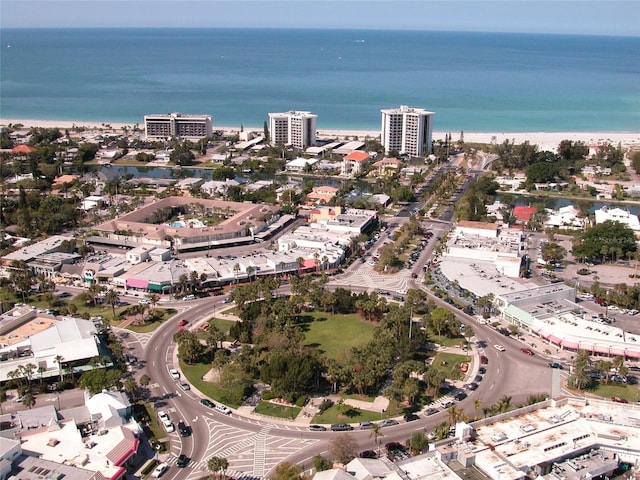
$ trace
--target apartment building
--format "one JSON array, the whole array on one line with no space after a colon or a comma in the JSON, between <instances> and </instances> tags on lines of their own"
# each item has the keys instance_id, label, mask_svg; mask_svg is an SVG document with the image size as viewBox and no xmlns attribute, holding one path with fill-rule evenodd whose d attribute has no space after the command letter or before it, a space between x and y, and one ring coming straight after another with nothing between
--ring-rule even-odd
<instances>
[{"instance_id":1,"label":"apartment building","mask_svg":"<svg viewBox=\"0 0 640 480\"><path fill-rule=\"evenodd\" d=\"M431 153L432 149L432 118L434 113L422 109L409 107L404 104L398 108L381 110L382 116L382 121L381 140L386 152L394 150L401 154L405 154L413 156L420 156Z\"/></svg>"},{"instance_id":2,"label":"apartment building","mask_svg":"<svg viewBox=\"0 0 640 480\"><path fill-rule=\"evenodd\" d=\"M282 113L269 113L269 128L272 144L289 145L295 148L303 149L316 144L316 127L317 115L307 112L290 111Z\"/></svg>"},{"instance_id":3,"label":"apartment building","mask_svg":"<svg viewBox=\"0 0 640 480\"><path fill-rule=\"evenodd\" d=\"M195 115L176 113L169 114L157 114L147 115L144 117L145 125L145 133L147 138L158 138L165 139L171 137L186 139L198 139L212 136L212 123L211 116L207 115Z\"/></svg>"}]
</instances>

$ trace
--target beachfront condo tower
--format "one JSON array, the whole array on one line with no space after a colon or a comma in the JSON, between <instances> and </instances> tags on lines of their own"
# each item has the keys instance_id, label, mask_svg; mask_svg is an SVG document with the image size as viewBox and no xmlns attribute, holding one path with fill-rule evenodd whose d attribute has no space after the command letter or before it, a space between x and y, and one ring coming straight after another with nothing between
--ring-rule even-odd
<instances>
[{"instance_id":1,"label":"beachfront condo tower","mask_svg":"<svg viewBox=\"0 0 640 480\"><path fill-rule=\"evenodd\" d=\"M418 108L413 108L403 105L398 108L381 110L382 116L382 120L381 141L386 153L392 151L396 151L400 154L405 154L413 156L420 156L429 154L432 150L432 118L434 113Z\"/></svg>"},{"instance_id":2,"label":"beachfront condo tower","mask_svg":"<svg viewBox=\"0 0 640 480\"><path fill-rule=\"evenodd\" d=\"M168 114L159 114L147 115L144 117L145 125L145 133L147 138L167 139L172 137L183 139L199 139L212 136L212 123L211 116L205 115L195 115L176 113L170 113Z\"/></svg>"},{"instance_id":3,"label":"beachfront condo tower","mask_svg":"<svg viewBox=\"0 0 640 480\"><path fill-rule=\"evenodd\" d=\"M289 145L295 148L302 149L316 144L316 124L317 116L310 112L290 111L282 113L269 113L269 130L271 138L271 143L275 145Z\"/></svg>"}]
</instances>

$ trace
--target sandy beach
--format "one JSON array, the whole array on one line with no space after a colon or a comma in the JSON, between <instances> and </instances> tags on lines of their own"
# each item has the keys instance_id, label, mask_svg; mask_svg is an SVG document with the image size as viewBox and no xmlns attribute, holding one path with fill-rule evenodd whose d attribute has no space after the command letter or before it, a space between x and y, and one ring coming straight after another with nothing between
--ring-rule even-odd
<instances>
[{"instance_id":1,"label":"sandy beach","mask_svg":"<svg viewBox=\"0 0 640 480\"><path fill-rule=\"evenodd\" d=\"M640 132L500 132L468 132L464 131L464 139L465 143L491 143L500 144L507 140L520 144L526 141L539 146L539 150L555 151L562 140L581 141L588 145L595 145L603 143L620 144L624 147L633 147L640 148ZM34 127L69 129L76 127L83 127L90 130L97 130L122 132L125 127L131 132L136 124L130 123L56 120L20 119L8 119L0 118L0 126L20 124L27 128ZM366 137L376 138L380 135L380 130L358 130L328 129L318 128L317 133L319 138L357 139L362 140ZM441 132L435 131L432 136L433 140L443 139L446 134L450 133L454 142L459 140L460 132ZM228 134L240 132L240 127L212 125L214 130L222 130ZM244 131L251 131L262 132L263 127L244 127ZM137 123L138 129L144 129L144 122Z\"/></svg>"}]
</instances>

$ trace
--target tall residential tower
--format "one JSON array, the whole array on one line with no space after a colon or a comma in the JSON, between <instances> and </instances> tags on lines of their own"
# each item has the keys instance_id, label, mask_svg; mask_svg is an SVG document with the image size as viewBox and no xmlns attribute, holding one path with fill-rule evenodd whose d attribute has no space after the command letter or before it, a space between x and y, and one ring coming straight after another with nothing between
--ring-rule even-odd
<instances>
[{"instance_id":1,"label":"tall residential tower","mask_svg":"<svg viewBox=\"0 0 640 480\"><path fill-rule=\"evenodd\" d=\"M207 115L187 115L179 113L171 113L169 114L161 114L147 115L144 117L145 125L145 131L147 138L161 138L165 139L171 137L190 139L198 139L212 136L212 123L211 116Z\"/></svg>"},{"instance_id":2,"label":"tall residential tower","mask_svg":"<svg viewBox=\"0 0 640 480\"><path fill-rule=\"evenodd\" d=\"M307 112L290 111L283 113L269 113L269 130L272 144L290 145L296 148L302 149L316 144L316 125L317 115Z\"/></svg>"},{"instance_id":3,"label":"tall residential tower","mask_svg":"<svg viewBox=\"0 0 640 480\"><path fill-rule=\"evenodd\" d=\"M432 118L435 112L430 112L423 109L409 107L403 104L400 108L392 109L381 109L382 118L381 142L387 152L394 150L401 154L407 154L413 156L419 156L431 153L432 149Z\"/></svg>"}]
</instances>

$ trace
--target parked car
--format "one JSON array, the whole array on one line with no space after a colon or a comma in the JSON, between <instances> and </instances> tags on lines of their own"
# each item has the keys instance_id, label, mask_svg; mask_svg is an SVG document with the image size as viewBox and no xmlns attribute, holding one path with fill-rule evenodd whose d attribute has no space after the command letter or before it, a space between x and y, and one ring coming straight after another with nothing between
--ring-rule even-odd
<instances>
[{"instance_id":1,"label":"parked car","mask_svg":"<svg viewBox=\"0 0 640 480\"><path fill-rule=\"evenodd\" d=\"M186 391L190 390L190 385L187 383L182 381L178 383L179 387L183 390Z\"/></svg>"},{"instance_id":2,"label":"parked car","mask_svg":"<svg viewBox=\"0 0 640 480\"><path fill-rule=\"evenodd\" d=\"M399 422L393 419L385 419L379 422L380 427L394 426L399 424Z\"/></svg>"},{"instance_id":3,"label":"parked car","mask_svg":"<svg viewBox=\"0 0 640 480\"><path fill-rule=\"evenodd\" d=\"M429 408L425 411L425 415L428 416L430 416L438 413L440 411L436 408Z\"/></svg>"},{"instance_id":4,"label":"parked car","mask_svg":"<svg viewBox=\"0 0 640 480\"><path fill-rule=\"evenodd\" d=\"M482 355L481 357L480 355L480 362L483 366L484 365L488 364L488 358L486 356Z\"/></svg>"},{"instance_id":5,"label":"parked car","mask_svg":"<svg viewBox=\"0 0 640 480\"><path fill-rule=\"evenodd\" d=\"M372 450L366 450L361 452L360 451L359 457L362 458L374 459L378 458L378 456L376 452Z\"/></svg>"},{"instance_id":6,"label":"parked car","mask_svg":"<svg viewBox=\"0 0 640 480\"><path fill-rule=\"evenodd\" d=\"M471 391L473 391L477 389L478 388L478 384L474 382L468 384L466 384L465 387L466 388Z\"/></svg>"},{"instance_id":7,"label":"parked car","mask_svg":"<svg viewBox=\"0 0 640 480\"><path fill-rule=\"evenodd\" d=\"M619 397L611 397L611 401L613 402L620 403L628 404L629 403L626 399Z\"/></svg>"},{"instance_id":8,"label":"parked car","mask_svg":"<svg viewBox=\"0 0 640 480\"><path fill-rule=\"evenodd\" d=\"M548 364L549 367L555 369L563 369L562 365L556 362L553 362Z\"/></svg>"},{"instance_id":9,"label":"parked car","mask_svg":"<svg viewBox=\"0 0 640 480\"><path fill-rule=\"evenodd\" d=\"M484 367L480 367L478 371L479 374L483 374L483 376L486 372L486 368Z\"/></svg>"},{"instance_id":10,"label":"parked car","mask_svg":"<svg viewBox=\"0 0 640 480\"><path fill-rule=\"evenodd\" d=\"M310 431L326 431L326 427L325 427L321 425L310 425L309 428Z\"/></svg>"},{"instance_id":11,"label":"parked car","mask_svg":"<svg viewBox=\"0 0 640 480\"><path fill-rule=\"evenodd\" d=\"M215 409L221 413L228 415L232 413L231 409L223 405L219 404L215 406Z\"/></svg>"},{"instance_id":12,"label":"parked car","mask_svg":"<svg viewBox=\"0 0 640 480\"><path fill-rule=\"evenodd\" d=\"M185 319L183 319L178 322L178 326L182 327L188 324L188 321Z\"/></svg>"},{"instance_id":13,"label":"parked car","mask_svg":"<svg viewBox=\"0 0 640 480\"><path fill-rule=\"evenodd\" d=\"M361 430L370 429L374 428L374 423L373 423L369 421L363 421L365 422L361 422L359 426Z\"/></svg>"},{"instance_id":14,"label":"parked car","mask_svg":"<svg viewBox=\"0 0 640 480\"><path fill-rule=\"evenodd\" d=\"M458 401L460 401L466 398L467 396L467 394L461 391L459 391L454 395L454 399Z\"/></svg>"},{"instance_id":15,"label":"parked car","mask_svg":"<svg viewBox=\"0 0 640 480\"><path fill-rule=\"evenodd\" d=\"M331 430L334 431L349 431L353 430L353 426L344 423L340 423L338 424L332 424L331 426Z\"/></svg>"},{"instance_id":16,"label":"parked car","mask_svg":"<svg viewBox=\"0 0 640 480\"><path fill-rule=\"evenodd\" d=\"M414 421L419 419L419 416L414 413L406 413L403 417L405 421L405 422L409 422Z\"/></svg>"},{"instance_id":17,"label":"parked car","mask_svg":"<svg viewBox=\"0 0 640 480\"><path fill-rule=\"evenodd\" d=\"M215 404L211 401L208 399L201 399L200 402L200 404L206 407L211 408L215 408Z\"/></svg>"},{"instance_id":18,"label":"parked car","mask_svg":"<svg viewBox=\"0 0 640 480\"><path fill-rule=\"evenodd\" d=\"M520 350L521 352L527 354L525 355L533 356L534 354L534 353L531 349L527 348L521 348Z\"/></svg>"},{"instance_id":19,"label":"parked car","mask_svg":"<svg viewBox=\"0 0 640 480\"><path fill-rule=\"evenodd\" d=\"M174 368L171 368L168 370L170 375L172 378L177 380L180 379L180 374L178 370Z\"/></svg>"},{"instance_id":20,"label":"parked car","mask_svg":"<svg viewBox=\"0 0 640 480\"><path fill-rule=\"evenodd\" d=\"M454 405L454 402L453 402L449 400L446 400L441 403L441 407L444 409L446 409Z\"/></svg>"},{"instance_id":21,"label":"parked car","mask_svg":"<svg viewBox=\"0 0 640 480\"><path fill-rule=\"evenodd\" d=\"M169 417L167 413L163 411L159 411L158 413L158 417L162 425L167 432L168 433L174 432L175 428Z\"/></svg>"}]
</instances>

